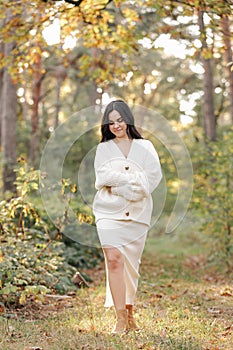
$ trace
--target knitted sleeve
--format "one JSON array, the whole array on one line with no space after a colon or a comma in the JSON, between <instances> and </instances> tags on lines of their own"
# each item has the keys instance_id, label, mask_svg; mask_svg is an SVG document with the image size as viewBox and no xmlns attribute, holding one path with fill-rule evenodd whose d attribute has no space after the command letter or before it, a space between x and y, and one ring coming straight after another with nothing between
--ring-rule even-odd
<instances>
[{"instance_id":1,"label":"knitted sleeve","mask_svg":"<svg viewBox=\"0 0 233 350\"><path fill-rule=\"evenodd\" d=\"M145 184L145 177L147 182L146 187L148 193L152 193L159 184L162 178L162 172L160 163L158 155L151 141L147 141L148 146L147 151L147 155L145 160L144 171L144 181L143 181Z\"/></svg>"},{"instance_id":2,"label":"knitted sleeve","mask_svg":"<svg viewBox=\"0 0 233 350\"><path fill-rule=\"evenodd\" d=\"M98 190L105 186L116 186L123 185L134 179L134 174L126 174L113 170L111 167L110 161L112 160L109 156L106 151L108 150L102 146L104 145L100 143L97 147L94 164L95 172L96 179L95 184L96 189Z\"/></svg>"},{"instance_id":3,"label":"knitted sleeve","mask_svg":"<svg viewBox=\"0 0 233 350\"><path fill-rule=\"evenodd\" d=\"M157 153L152 143L148 140L146 142L147 147L145 152L146 154L143 166L143 170L134 172L134 176L133 183L139 186L140 186L141 191L140 191L142 198L144 197L148 197L155 189L159 184L162 178L162 173L159 158ZM116 194L121 191L119 191L119 186L115 186L117 187L112 187L112 194Z\"/></svg>"},{"instance_id":4,"label":"knitted sleeve","mask_svg":"<svg viewBox=\"0 0 233 350\"><path fill-rule=\"evenodd\" d=\"M110 158L102 144L99 144L96 151L95 161L94 163L96 179L95 186L97 190L98 190L105 186L111 186L113 193L117 193L117 191L114 191L114 187L122 186L127 183L135 184L140 186L142 191L143 196L148 197L158 185L162 178L162 174L158 155L153 145L150 141L147 141L147 147L145 159L142 171L136 171L133 173L124 173L118 172L112 169L110 162Z\"/></svg>"}]
</instances>

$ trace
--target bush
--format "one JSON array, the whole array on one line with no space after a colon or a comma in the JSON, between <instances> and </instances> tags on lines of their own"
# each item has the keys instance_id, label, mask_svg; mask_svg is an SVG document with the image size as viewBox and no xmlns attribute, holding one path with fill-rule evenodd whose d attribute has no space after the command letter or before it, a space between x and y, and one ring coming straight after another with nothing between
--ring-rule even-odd
<instances>
[{"instance_id":1,"label":"bush","mask_svg":"<svg viewBox=\"0 0 233 350\"><path fill-rule=\"evenodd\" d=\"M232 194L233 186L233 181L232 177L233 171L233 129L223 132L221 140L211 143L204 149L198 151L198 162L194 160L195 168L195 181L194 204L202 221L202 231L211 239L212 249L212 258L225 262L229 268L232 266L233 256L233 198Z\"/></svg>"},{"instance_id":2,"label":"bush","mask_svg":"<svg viewBox=\"0 0 233 350\"><path fill-rule=\"evenodd\" d=\"M54 292L62 294L75 289L72 278L77 268L89 268L96 265L103 257L101 252L96 248L84 247L65 238L57 227L49 221L43 210L34 206L29 200L29 196L39 197L37 193L38 189L39 172L33 169L30 169L24 160L20 158L20 167L16 170L17 174L16 187L17 185L17 196L0 202L0 238L1 242L0 257L0 299L7 304L24 304L29 297L35 300L42 300L44 294ZM64 187L73 189L67 180L63 180L61 186L62 193L64 193Z\"/></svg>"},{"instance_id":3,"label":"bush","mask_svg":"<svg viewBox=\"0 0 233 350\"><path fill-rule=\"evenodd\" d=\"M55 242L47 247L49 240L44 237L39 233L31 233L29 229L25 238L6 236L2 235L2 241L0 263L0 285L1 289L0 294L6 303L25 304L26 298L32 296L38 300L46 293L55 291L59 293L63 293L74 289L71 279L76 269L68 264L63 256L64 244L61 242Z\"/></svg>"}]
</instances>

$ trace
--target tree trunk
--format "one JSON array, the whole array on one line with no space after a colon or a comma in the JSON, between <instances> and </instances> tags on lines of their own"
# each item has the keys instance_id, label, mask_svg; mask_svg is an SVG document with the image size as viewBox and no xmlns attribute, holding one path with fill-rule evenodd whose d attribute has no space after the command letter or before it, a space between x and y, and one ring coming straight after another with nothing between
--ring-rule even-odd
<instances>
[{"instance_id":1,"label":"tree trunk","mask_svg":"<svg viewBox=\"0 0 233 350\"><path fill-rule=\"evenodd\" d=\"M223 15L222 18L222 24L223 40L225 48L225 54L227 66L226 67L227 73L227 77L229 84L230 106L230 108L231 120L233 124L233 69L233 56L231 46L231 32L230 28L229 19L227 15Z\"/></svg>"},{"instance_id":2,"label":"tree trunk","mask_svg":"<svg viewBox=\"0 0 233 350\"><path fill-rule=\"evenodd\" d=\"M57 128L59 124L59 115L61 107L61 90L62 84L65 79L67 75L67 68L60 64L61 65L54 66L49 68L50 74L52 76L57 79L56 90L56 95L55 114L55 128Z\"/></svg>"},{"instance_id":3,"label":"tree trunk","mask_svg":"<svg viewBox=\"0 0 233 350\"><path fill-rule=\"evenodd\" d=\"M56 95L56 102L55 119L55 128L57 128L59 124L59 115L61 104L61 98L60 100L61 94L60 96L61 92L61 88L63 79L60 77L57 78Z\"/></svg>"},{"instance_id":4,"label":"tree trunk","mask_svg":"<svg viewBox=\"0 0 233 350\"><path fill-rule=\"evenodd\" d=\"M14 183L15 179L15 174L14 169L16 162L16 125L17 117L16 119L17 96L17 90L16 85L5 67L3 75L2 102L2 128L1 133L3 165L3 194L8 190L9 191L15 192L15 187ZM14 43L5 43L4 48L4 54L7 56L11 55L11 52L14 46Z\"/></svg>"},{"instance_id":5,"label":"tree trunk","mask_svg":"<svg viewBox=\"0 0 233 350\"><path fill-rule=\"evenodd\" d=\"M0 146L1 144L1 137L2 121L2 107L3 103L2 98L3 80L3 77L4 69L0 69ZM0 55L3 56L4 52L4 45L2 41L0 43ZM3 24L3 20L0 20L0 28L3 28L4 22Z\"/></svg>"},{"instance_id":6,"label":"tree trunk","mask_svg":"<svg viewBox=\"0 0 233 350\"><path fill-rule=\"evenodd\" d=\"M38 111L39 106L41 87L42 82L41 69L41 57L39 53L36 53L37 56L35 64L35 68L33 86L32 96L33 102L33 106L31 124L31 131L32 133L30 147L30 162L34 167L37 159L37 154L39 142L39 132L38 128L39 116L39 109Z\"/></svg>"},{"instance_id":7,"label":"tree trunk","mask_svg":"<svg viewBox=\"0 0 233 350\"><path fill-rule=\"evenodd\" d=\"M216 122L214 112L213 86L212 60L208 55L208 48L206 40L206 35L204 21L203 17L204 13L203 11L198 11L198 19L199 27L201 35L202 49L202 61L204 69L204 87L203 85L204 93L204 104L203 108L204 116L203 114L204 129L205 139L208 139L212 141L216 141Z\"/></svg>"},{"instance_id":8,"label":"tree trunk","mask_svg":"<svg viewBox=\"0 0 233 350\"><path fill-rule=\"evenodd\" d=\"M2 142L1 143L2 125L2 119L3 107L2 109L3 105L3 95L2 97L3 91L3 75L4 71L2 68L0 71L0 145ZM0 44L0 52L2 53L3 48L3 44Z\"/></svg>"},{"instance_id":9,"label":"tree trunk","mask_svg":"<svg viewBox=\"0 0 233 350\"><path fill-rule=\"evenodd\" d=\"M93 80L92 85L89 91L89 102L91 106L95 106L96 104L96 100L100 97L97 91L97 85ZM94 48L91 48L91 52L92 60L93 63L91 68L90 69L90 70L94 70L97 66L98 68L98 63L95 62L98 62L98 58L100 54L100 49L96 47L92 47ZM103 91L101 94L101 102L102 104L102 99Z\"/></svg>"}]
</instances>

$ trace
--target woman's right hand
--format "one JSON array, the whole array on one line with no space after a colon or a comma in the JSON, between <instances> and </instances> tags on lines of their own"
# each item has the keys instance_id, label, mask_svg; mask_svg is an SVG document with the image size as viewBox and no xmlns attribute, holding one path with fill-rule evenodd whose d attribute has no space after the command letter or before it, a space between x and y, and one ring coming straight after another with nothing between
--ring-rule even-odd
<instances>
[{"instance_id":1,"label":"woman's right hand","mask_svg":"<svg viewBox=\"0 0 233 350\"><path fill-rule=\"evenodd\" d=\"M139 185L131 183L127 183L127 184L116 186L112 186L111 189L111 193L116 195L124 197L126 200L133 201L137 201L141 200L144 196Z\"/></svg>"}]
</instances>

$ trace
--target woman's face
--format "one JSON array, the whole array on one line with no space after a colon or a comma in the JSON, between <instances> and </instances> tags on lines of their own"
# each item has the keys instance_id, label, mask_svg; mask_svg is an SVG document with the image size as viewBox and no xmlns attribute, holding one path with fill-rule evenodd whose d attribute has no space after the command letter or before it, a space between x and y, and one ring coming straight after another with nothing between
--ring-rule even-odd
<instances>
[{"instance_id":1,"label":"woman's face","mask_svg":"<svg viewBox=\"0 0 233 350\"><path fill-rule=\"evenodd\" d=\"M124 139L128 139L128 136L126 131L127 129L127 125L121 116L118 111L114 110L113 111L109 113L109 130L117 137L115 138Z\"/></svg>"}]
</instances>

